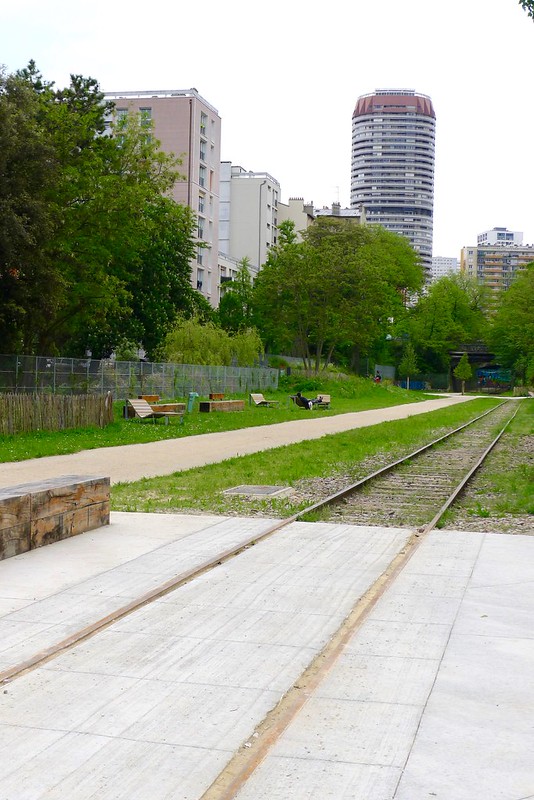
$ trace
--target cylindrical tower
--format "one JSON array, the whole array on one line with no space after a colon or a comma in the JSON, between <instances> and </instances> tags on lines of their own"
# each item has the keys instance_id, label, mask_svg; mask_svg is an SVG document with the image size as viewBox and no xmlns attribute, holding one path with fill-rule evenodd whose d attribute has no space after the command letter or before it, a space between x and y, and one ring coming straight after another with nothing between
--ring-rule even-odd
<instances>
[{"instance_id":1,"label":"cylindrical tower","mask_svg":"<svg viewBox=\"0 0 534 800\"><path fill-rule=\"evenodd\" d=\"M406 236L419 253L426 272L430 275L432 255L434 169L435 145L435 114L430 98L413 90L395 89L381 89L358 98L352 120L351 207L364 206L368 224L381 224L389 230Z\"/></svg>"}]
</instances>

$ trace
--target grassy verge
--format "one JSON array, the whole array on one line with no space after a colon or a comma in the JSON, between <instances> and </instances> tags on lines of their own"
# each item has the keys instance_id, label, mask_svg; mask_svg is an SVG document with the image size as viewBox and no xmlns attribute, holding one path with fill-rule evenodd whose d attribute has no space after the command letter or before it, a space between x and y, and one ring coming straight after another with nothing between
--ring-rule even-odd
<instances>
[{"instance_id":1,"label":"grassy verge","mask_svg":"<svg viewBox=\"0 0 534 800\"><path fill-rule=\"evenodd\" d=\"M326 477L345 472L356 479L370 470L367 462L371 459L385 462L410 451L501 402L493 399L481 399L407 419L389 422L262 452L167 476L142 480L134 483L117 485L112 488L112 506L114 510L156 512L182 511L248 515L260 512L282 517L288 516L309 505L309 501L301 502L291 496L283 499L247 500L220 494L224 490L241 484L295 486L298 481L315 477Z\"/></svg>"},{"instance_id":2,"label":"grassy verge","mask_svg":"<svg viewBox=\"0 0 534 800\"><path fill-rule=\"evenodd\" d=\"M496 446L479 472L475 482L470 486L453 512L449 512L443 523L450 526L460 519L468 517L477 518L501 518L508 515L534 515L534 402L530 401L522 401L517 414L509 427L505 436ZM531 527L534 529L534 516Z\"/></svg>"},{"instance_id":3,"label":"grassy verge","mask_svg":"<svg viewBox=\"0 0 534 800\"><path fill-rule=\"evenodd\" d=\"M325 416L415 402L428 399L426 395L418 392L410 392L391 385L377 385L365 379L353 379L345 381L325 380L317 384L320 390L333 396L331 410L314 410L310 412L297 408L288 397L301 386L297 383L282 386L278 392L265 394L270 399L280 400L277 408L253 407L248 404L249 394L233 394L233 399L245 399L245 410L241 412L225 413L199 413L197 402L192 413L185 415L183 425L174 419L166 426L161 420L155 424L151 421L126 420L122 418L123 402L117 402L114 406L114 422L104 429L93 427L54 432L44 431L0 437L0 462L9 462L54 455L74 453L89 449L148 442L215 432L265 425L297 419L303 416ZM303 384L302 391L313 397L317 394L310 382Z\"/></svg>"}]
</instances>

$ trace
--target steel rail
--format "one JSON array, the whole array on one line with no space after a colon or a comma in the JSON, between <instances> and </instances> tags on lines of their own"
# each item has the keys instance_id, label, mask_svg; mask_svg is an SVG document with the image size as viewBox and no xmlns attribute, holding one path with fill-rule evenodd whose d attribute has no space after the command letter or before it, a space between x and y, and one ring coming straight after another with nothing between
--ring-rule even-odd
<instances>
[{"instance_id":1,"label":"steel rail","mask_svg":"<svg viewBox=\"0 0 534 800\"><path fill-rule=\"evenodd\" d=\"M353 493L362 486L368 483L372 480L385 474L391 471L402 464L430 449L445 440L467 428L505 405L509 401L504 401L493 408L474 418L468 422L428 443L409 454L400 458L360 479L356 482L303 510L297 516L298 519L306 514L314 512L347 496Z\"/></svg>"}]
</instances>

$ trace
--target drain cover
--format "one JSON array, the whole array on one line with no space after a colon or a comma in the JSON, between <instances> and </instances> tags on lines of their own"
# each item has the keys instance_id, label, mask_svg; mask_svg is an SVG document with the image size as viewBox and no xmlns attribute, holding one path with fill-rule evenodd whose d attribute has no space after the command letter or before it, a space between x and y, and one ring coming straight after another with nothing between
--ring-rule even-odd
<instances>
[{"instance_id":1,"label":"drain cover","mask_svg":"<svg viewBox=\"0 0 534 800\"><path fill-rule=\"evenodd\" d=\"M255 498L288 496L293 493L292 487L257 485L240 485L226 490L222 494L229 495L237 495Z\"/></svg>"}]
</instances>

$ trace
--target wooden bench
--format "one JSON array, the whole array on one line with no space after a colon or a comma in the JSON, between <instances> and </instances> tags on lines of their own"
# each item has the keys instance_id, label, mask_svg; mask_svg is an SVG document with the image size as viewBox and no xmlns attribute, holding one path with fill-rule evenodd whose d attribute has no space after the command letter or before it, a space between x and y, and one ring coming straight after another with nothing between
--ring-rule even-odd
<instances>
[{"instance_id":1,"label":"wooden bench","mask_svg":"<svg viewBox=\"0 0 534 800\"><path fill-rule=\"evenodd\" d=\"M0 560L109 524L110 504L110 477L99 477L68 475L36 482L18 485L0 490Z\"/></svg>"},{"instance_id":2,"label":"wooden bench","mask_svg":"<svg viewBox=\"0 0 534 800\"><path fill-rule=\"evenodd\" d=\"M307 410L311 410L314 408L330 409L330 395L324 394L319 395L314 399L303 398L300 392L295 395L290 395L290 399L299 407Z\"/></svg>"},{"instance_id":3,"label":"wooden bench","mask_svg":"<svg viewBox=\"0 0 534 800\"><path fill-rule=\"evenodd\" d=\"M319 394L315 400L313 401L315 406L318 408L330 409L331 396L328 394Z\"/></svg>"},{"instance_id":4,"label":"wooden bench","mask_svg":"<svg viewBox=\"0 0 534 800\"><path fill-rule=\"evenodd\" d=\"M250 393L250 403L259 406L270 407L274 407L279 405L279 401L275 400L266 400L262 393Z\"/></svg>"},{"instance_id":5,"label":"wooden bench","mask_svg":"<svg viewBox=\"0 0 534 800\"><path fill-rule=\"evenodd\" d=\"M152 411L171 412L175 412L181 414L185 414L186 404L181 402L175 403L158 403L147 400L148 403ZM134 408L129 403L125 407L125 416L130 419L134 418L136 415ZM142 397L137 399L143 399Z\"/></svg>"},{"instance_id":6,"label":"wooden bench","mask_svg":"<svg viewBox=\"0 0 534 800\"><path fill-rule=\"evenodd\" d=\"M160 405L155 405L151 406L146 400L140 399L128 399L128 407L133 409L134 413L134 418L137 418L141 420L150 419L156 422L157 419L162 418L165 420L165 424L168 424L169 418L172 417L178 417L183 422L183 411L168 411L160 410ZM130 416L129 411L127 416Z\"/></svg>"},{"instance_id":7,"label":"wooden bench","mask_svg":"<svg viewBox=\"0 0 534 800\"><path fill-rule=\"evenodd\" d=\"M208 400L208 401L199 401L199 411L204 413L217 411L221 412L242 411L244 410L245 404L244 400Z\"/></svg>"}]
</instances>

